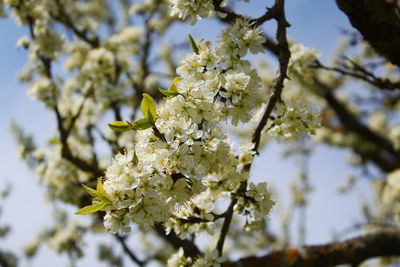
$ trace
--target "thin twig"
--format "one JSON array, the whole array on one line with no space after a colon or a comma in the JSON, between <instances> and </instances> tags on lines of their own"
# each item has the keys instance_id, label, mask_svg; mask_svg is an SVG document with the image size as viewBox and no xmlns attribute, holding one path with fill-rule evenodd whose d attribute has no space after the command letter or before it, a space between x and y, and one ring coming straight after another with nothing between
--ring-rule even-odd
<instances>
[{"instance_id":1,"label":"thin twig","mask_svg":"<svg viewBox=\"0 0 400 267\"><path fill-rule=\"evenodd\" d=\"M216 248L218 252L219 256L222 256L224 242L229 229L230 225L233 215L234 210L233 209L237 202L237 198L235 197L231 202L227 210L219 238L217 243Z\"/></svg>"},{"instance_id":2,"label":"thin twig","mask_svg":"<svg viewBox=\"0 0 400 267\"><path fill-rule=\"evenodd\" d=\"M68 14L67 14L59 0L55 0L55 2L58 8L58 15L52 17L57 20L64 25L68 27L82 40L89 44L94 48L98 47L100 44L99 38L97 35L93 35L91 38L87 36L87 30L81 30L77 28Z\"/></svg>"},{"instance_id":3,"label":"thin twig","mask_svg":"<svg viewBox=\"0 0 400 267\"><path fill-rule=\"evenodd\" d=\"M261 119L252 137L252 141L254 144L253 150L258 154L259 143L260 145L261 134L274 108L276 103L281 100L281 93L284 85L284 81L287 77L287 70L290 57L290 51L288 45L286 34L286 28L290 26L286 20L284 8L284 0L277 0L273 8L276 12L276 18L278 25L277 33L276 35L278 42L279 55L278 57L279 63L279 67L278 76L275 81L271 95L269 97L265 110Z\"/></svg>"},{"instance_id":4,"label":"thin twig","mask_svg":"<svg viewBox=\"0 0 400 267\"><path fill-rule=\"evenodd\" d=\"M274 6L269 11L268 19L274 18L278 24L276 36L278 41L279 66L278 75L274 85L273 91L269 98L264 114L253 134L252 141L254 144L253 150L257 152L259 146L261 133L266 124L275 105L280 100L280 96L284 85L284 81L287 77L287 71L290 55L286 34L286 28L290 26L286 20L284 9L284 0L276 0ZM221 229L221 233L216 246L219 255L222 256L224 242L229 229L233 214L233 210L239 196L243 196L247 186L247 182L243 182L240 186L233 198L225 214L225 218ZM217 11L219 9L227 14L224 20L233 23L238 15L232 12L228 12L220 7L220 1L213 1ZM245 165L243 171L249 171L252 163Z\"/></svg>"},{"instance_id":5,"label":"thin twig","mask_svg":"<svg viewBox=\"0 0 400 267\"><path fill-rule=\"evenodd\" d=\"M179 219L180 222L184 224L189 223L207 223L214 222L222 218L224 218L227 216L229 209L227 210L221 214L213 214L212 212L213 217L214 218L210 220L208 219L197 217L191 216L193 217L189 217L186 219Z\"/></svg>"},{"instance_id":6,"label":"thin twig","mask_svg":"<svg viewBox=\"0 0 400 267\"><path fill-rule=\"evenodd\" d=\"M156 223L154 227L157 233L162 237L176 249L178 249L182 247L184 251L184 255L189 256L187 257L195 258L202 254L201 253L199 249L197 247L193 240L182 239L178 237L174 231L175 230L171 230L167 235L164 228L160 223Z\"/></svg>"},{"instance_id":7,"label":"thin twig","mask_svg":"<svg viewBox=\"0 0 400 267\"><path fill-rule=\"evenodd\" d=\"M67 142L68 137L70 132L65 129L64 124L65 118L63 118L58 108L56 96L54 94L54 103L53 110L56 116L57 122L57 127L60 135L60 139L62 147L62 151L61 152L63 157L82 170L88 172L92 173L96 176L103 176L103 171L94 163L89 163L85 161L80 158L73 155L71 151ZM45 76L52 81L53 77L51 67L51 63L52 63L51 59L45 56L38 54L37 56L42 63L44 68ZM36 37L33 30L34 26L34 20L32 17L28 17L28 21L29 31L33 40Z\"/></svg>"},{"instance_id":8,"label":"thin twig","mask_svg":"<svg viewBox=\"0 0 400 267\"><path fill-rule=\"evenodd\" d=\"M114 235L114 236L119 242L122 245L123 249L132 261L136 263L137 265L142 267L146 265L146 261L143 261L138 258L137 257L133 252L128 246L125 241L126 237L124 237L118 234Z\"/></svg>"},{"instance_id":9,"label":"thin twig","mask_svg":"<svg viewBox=\"0 0 400 267\"><path fill-rule=\"evenodd\" d=\"M76 122L81 115L82 111L83 111L84 105L87 99L88 95L89 94L85 94L85 95L81 102L75 115L71 118L70 123L66 130L66 134L69 135L75 125Z\"/></svg>"},{"instance_id":10,"label":"thin twig","mask_svg":"<svg viewBox=\"0 0 400 267\"><path fill-rule=\"evenodd\" d=\"M334 67L328 67L322 64L321 62L317 61L311 67L332 71L339 73L343 75L348 76L359 79L372 85L380 89L389 90L393 90L400 89L400 81L396 82L393 82L386 78L377 77L372 73L367 70L363 67L353 61L349 59L347 60L351 63L355 70L350 70L346 69L346 65L341 64L342 68Z\"/></svg>"}]
</instances>

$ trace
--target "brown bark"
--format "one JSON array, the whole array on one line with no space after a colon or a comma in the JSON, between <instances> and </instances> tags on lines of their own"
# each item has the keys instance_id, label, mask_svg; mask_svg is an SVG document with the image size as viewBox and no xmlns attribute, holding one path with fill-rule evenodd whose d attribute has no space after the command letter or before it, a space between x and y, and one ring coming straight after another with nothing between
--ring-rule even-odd
<instances>
[{"instance_id":1,"label":"brown bark","mask_svg":"<svg viewBox=\"0 0 400 267\"><path fill-rule=\"evenodd\" d=\"M399 8L397 5L397 1L391 0L335 0L338 6L348 17L352 25L361 32L364 38L376 51L378 53L387 58L391 63L400 66L400 15Z\"/></svg>"},{"instance_id":2,"label":"brown bark","mask_svg":"<svg viewBox=\"0 0 400 267\"><path fill-rule=\"evenodd\" d=\"M243 258L235 262L226 262L222 264L223 267L244 266L292 267L310 267L333 266L344 264L350 264L354 266L370 258L386 256L400 256L400 231L384 231L378 233L370 234L345 241L332 243L326 245L310 246L306 246L299 249L291 249L274 252L265 256L259 257L253 257Z\"/></svg>"}]
</instances>

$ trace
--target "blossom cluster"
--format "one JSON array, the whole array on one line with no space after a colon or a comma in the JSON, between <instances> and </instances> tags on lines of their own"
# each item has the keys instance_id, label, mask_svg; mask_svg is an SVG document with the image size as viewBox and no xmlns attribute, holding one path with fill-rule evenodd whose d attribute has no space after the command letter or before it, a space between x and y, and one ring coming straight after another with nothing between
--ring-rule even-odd
<instances>
[{"instance_id":1,"label":"blossom cluster","mask_svg":"<svg viewBox=\"0 0 400 267\"><path fill-rule=\"evenodd\" d=\"M238 198L238 202L234 208L237 213L246 215L246 224L244 229L247 231L256 231L260 230L260 224L261 220L267 216L270 212L275 202L271 200L272 198L271 193L267 187L267 183L264 182L257 185L257 186L253 183L249 183L249 188L243 196Z\"/></svg>"},{"instance_id":2,"label":"blossom cluster","mask_svg":"<svg viewBox=\"0 0 400 267\"><path fill-rule=\"evenodd\" d=\"M307 83L312 83L312 73L309 68L314 64L316 59L321 55L317 50L309 48L299 43L295 43L290 46L291 55L288 67L288 73L295 73L301 76Z\"/></svg>"},{"instance_id":3,"label":"blossom cluster","mask_svg":"<svg viewBox=\"0 0 400 267\"><path fill-rule=\"evenodd\" d=\"M397 169L387 175L387 182L384 191L384 202L395 204L395 202L397 207L400 200L400 170L398 169Z\"/></svg>"},{"instance_id":4,"label":"blossom cluster","mask_svg":"<svg viewBox=\"0 0 400 267\"><path fill-rule=\"evenodd\" d=\"M191 25L193 25L199 20L203 18L209 17L213 17L217 15L223 18L227 15L225 13L216 11L214 4L216 3L220 7L224 8L227 4L227 0L218 1L208 0L189 0L191 1L183 0L169 0L171 17L177 15L179 19L184 20L188 18ZM250 0L244 0L244 2L248 2Z\"/></svg>"},{"instance_id":5,"label":"blossom cluster","mask_svg":"<svg viewBox=\"0 0 400 267\"><path fill-rule=\"evenodd\" d=\"M197 267L201 267L206 266L215 267L220 266L220 265L224 260L224 258L218 256L218 252L216 250L209 252L208 250L204 255L197 258L195 260L190 257L186 257L182 248L180 248L176 253L172 254L170 258L168 259L167 266L170 267L192 266Z\"/></svg>"},{"instance_id":6,"label":"blossom cluster","mask_svg":"<svg viewBox=\"0 0 400 267\"><path fill-rule=\"evenodd\" d=\"M109 37L101 37L100 25L104 22L113 22L106 0L84 1L62 0L58 1L40 0L36 1L4 0L4 5L12 10L12 14L19 23L31 27L31 37L22 36L17 45L29 51L29 61L19 76L20 80L30 83L29 95L57 112L60 135L68 133L66 139L52 138L48 149L31 149L40 181L48 187L50 199L79 205L83 197L75 192L78 184L92 182L94 174L80 169L79 162L87 170L96 165L97 174L105 170L105 176L98 184L97 190L86 188L94 198L91 211L105 210L104 227L112 233L129 231L132 222L146 229L160 223L182 238L204 231L213 233L216 221L225 216L217 209L228 200L236 200L234 211L246 217L245 231L249 232L259 230L261 220L268 216L274 203L266 183L250 184L248 167L254 158L253 143L249 143L236 150L226 134L226 124L242 125L258 117L255 113L264 109L262 80L245 55L263 52L265 39L261 31L247 20L240 19L222 32L215 47L208 41L195 42L191 37L193 53L187 55L176 70L178 76L168 90L161 90L167 97L149 111L142 105L143 120L126 124L136 130L118 134L98 134L116 150L122 147L126 150L115 155L107 170L102 158L97 158L92 132L101 117L110 109L116 110L132 104L134 114L138 103L131 104L127 99L138 100L140 92L153 93L158 84L157 74L144 73L145 66L137 64L135 55L142 55L145 41L144 27L128 26L122 22L123 27L114 29ZM125 15L150 13L145 25L150 37L155 30L162 34L175 15L194 24L198 19L222 14L215 11L213 1L193 1L169 0L172 16L167 15L167 1L147 0L125 9ZM270 134L289 141L306 132L312 134L319 121L313 112L301 105L286 100L277 105L266 128ZM68 246L81 240L78 233L83 229L78 223L72 223L65 228L57 227L48 242L56 251L65 252L72 248ZM214 250L194 259L184 256L182 248L168 260L168 266L217 266L223 259ZM58 77L57 68L52 68L51 63L61 61L68 74L66 81ZM75 33L74 38L57 29L56 22ZM159 57L175 66L169 50ZM291 61L289 68L301 73L302 67ZM221 8L226 5L226 1L218 1ZM304 57L301 48L298 61ZM137 91L128 93L131 86ZM120 5L129 5L125 0Z\"/></svg>"},{"instance_id":7,"label":"blossom cluster","mask_svg":"<svg viewBox=\"0 0 400 267\"><path fill-rule=\"evenodd\" d=\"M191 25L196 23L197 19L208 17L213 17L215 14L213 2L212 0L196 0L192 1L180 0L169 0L171 7L171 16L178 15L179 20L180 19L184 20L188 17Z\"/></svg>"},{"instance_id":8,"label":"blossom cluster","mask_svg":"<svg viewBox=\"0 0 400 267\"><path fill-rule=\"evenodd\" d=\"M257 29L253 29L247 22L240 21L223 32L216 47L212 48L210 42L200 42L196 47L196 51L185 58L176 71L180 77L175 80L169 91L171 95L157 108L156 119L153 126L147 129L137 131L135 138L136 144L133 150L115 156L105 175L104 188L111 203L106 209L105 227L112 232L129 230L129 223L133 221L147 228L158 222L167 222L173 213L182 214L185 205L195 207L199 214L203 213L205 219L211 219L206 215L212 211L212 205L207 203L219 198L208 195L221 193L234 191L242 181L246 181L249 175L241 171L240 164L228 139L223 130L221 123L228 120L235 125L239 122L247 122L251 117L251 111L259 105L258 91L260 86L260 79L248 60L241 59L248 51L258 52L263 40ZM178 232L188 233L188 229L177 229L179 219L169 225ZM235 47L231 45L238 34L245 39ZM200 205L200 198L195 198L202 192L206 193L202 196L204 203ZM245 36L240 35L243 31L249 33ZM211 190L213 184L219 184ZM265 198L271 201L269 195Z\"/></svg>"},{"instance_id":9,"label":"blossom cluster","mask_svg":"<svg viewBox=\"0 0 400 267\"><path fill-rule=\"evenodd\" d=\"M267 131L269 135L274 137L279 140L280 139L288 141L293 140L297 140L299 136L306 134L315 134L315 129L317 129L320 125L321 118L318 116L318 112L313 108L309 106L306 106L301 103L288 101L284 103L278 103L275 107L273 120L270 121L267 126Z\"/></svg>"},{"instance_id":10,"label":"blossom cluster","mask_svg":"<svg viewBox=\"0 0 400 267\"><path fill-rule=\"evenodd\" d=\"M62 157L62 146L58 143L53 145L53 150L37 148L33 153L33 156L38 163L36 169L36 174L40 183L45 184L48 188L48 196L49 200L59 199L67 203L77 204L79 200L76 195L75 184L80 183L86 183L90 177L87 173L79 171L74 165ZM90 147L79 142L74 138L70 138L69 143L71 147L75 147L85 148L86 151L90 151ZM82 157L88 157L87 153L82 153Z\"/></svg>"},{"instance_id":11,"label":"blossom cluster","mask_svg":"<svg viewBox=\"0 0 400 267\"><path fill-rule=\"evenodd\" d=\"M50 227L44 228L32 239L25 245L24 250L25 255L30 258L34 256L37 252L42 243L47 243L49 247L53 249L58 253L64 253L74 257L79 258L83 256L82 247L84 244L83 237L88 229L88 225L86 223L80 222L76 220L67 220L66 214L62 212L55 212L53 215L57 223L54 227L48 228Z\"/></svg>"}]
</instances>

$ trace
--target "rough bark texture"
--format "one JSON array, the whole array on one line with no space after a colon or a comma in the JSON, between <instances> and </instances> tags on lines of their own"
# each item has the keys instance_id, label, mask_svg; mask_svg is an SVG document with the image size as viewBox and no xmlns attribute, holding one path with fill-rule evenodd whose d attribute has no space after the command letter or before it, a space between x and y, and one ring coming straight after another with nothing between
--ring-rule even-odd
<instances>
[{"instance_id":1,"label":"rough bark texture","mask_svg":"<svg viewBox=\"0 0 400 267\"><path fill-rule=\"evenodd\" d=\"M298 249L291 249L275 252L262 257L250 257L241 259L235 262L227 262L221 265L225 267L242 266L240 267L250 266L287 267L310 267L333 266L344 264L350 264L354 266L368 259L380 256L396 256L400 255L400 231L386 231L367 235L355 238L342 242L337 242L325 245L315 246L308 246Z\"/></svg>"},{"instance_id":2,"label":"rough bark texture","mask_svg":"<svg viewBox=\"0 0 400 267\"><path fill-rule=\"evenodd\" d=\"M380 54L387 58L392 63L400 66L400 15L399 8L397 5L397 1L391 0L335 0L338 6L348 17L352 25L360 31L366 41Z\"/></svg>"}]
</instances>

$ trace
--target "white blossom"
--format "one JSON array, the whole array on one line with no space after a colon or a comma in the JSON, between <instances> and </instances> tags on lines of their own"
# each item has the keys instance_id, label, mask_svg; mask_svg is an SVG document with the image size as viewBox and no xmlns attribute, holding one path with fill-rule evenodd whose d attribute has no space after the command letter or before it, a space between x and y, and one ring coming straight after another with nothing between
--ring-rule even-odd
<instances>
[{"instance_id":1,"label":"white blossom","mask_svg":"<svg viewBox=\"0 0 400 267\"><path fill-rule=\"evenodd\" d=\"M180 19L184 20L188 18L191 25L195 24L197 20L202 18L209 17L213 17L215 13L214 9L213 0L190 0L192 1L184 0L169 0L171 7L171 16L177 15Z\"/></svg>"}]
</instances>

